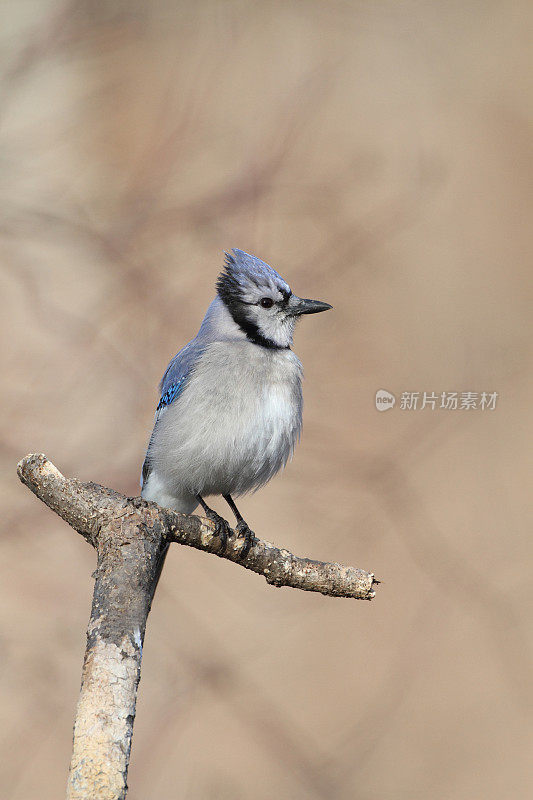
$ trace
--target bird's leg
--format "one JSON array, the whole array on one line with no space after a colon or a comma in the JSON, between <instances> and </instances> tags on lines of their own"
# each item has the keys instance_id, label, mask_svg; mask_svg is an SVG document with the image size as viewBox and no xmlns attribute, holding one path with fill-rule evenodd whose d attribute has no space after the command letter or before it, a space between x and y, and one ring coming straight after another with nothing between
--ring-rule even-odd
<instances>
[{"instance_id":1,"label":"bird's leg","mask_svg":"<svg viewBox=\"0 0 533 800\"><path fill-rule=\"evenodd\" d=\"M245 558L249 552L254 543L254 534L247 524L238 510L230 494L228 494L223 496L235 515L237 521L236 530L239 536L245 540L239 556L241 558Z\"/></svg>"},{"instance_id":2,"label":"bird's leg","mask_svg":"<svg viewBox=\"0 0 533 800\"><path fill-rule=\"evenodd\" d=\"M220 539L221 544L220 551L222 554L225 550L227 545L227 540L230 533L230 527L228 522L216 512L207 505L199 493L196 498L202 507L206 517L215 523L215 533Z\"/></svg>"}]
</instances>

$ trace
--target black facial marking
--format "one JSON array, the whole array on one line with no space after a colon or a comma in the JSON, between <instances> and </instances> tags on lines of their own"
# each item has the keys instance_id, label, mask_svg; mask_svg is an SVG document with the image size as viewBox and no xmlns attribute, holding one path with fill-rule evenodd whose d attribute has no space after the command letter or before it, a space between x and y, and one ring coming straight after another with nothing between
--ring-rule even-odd
<instances>
[{"instance_id":1,"label":"black facial marking","mask_svg":"<svg viewBox=\"0 0 533 800\"><path fill-rule=\"evenodd\" d=\"M269 349L289 349L289 346L281 346L272 340L265 337L261 334L256 323L248 318L246 312L246 306L235 299L228 300L222 296L223 301L228 309L233 319L236 323L246 335L248 339L254 343Z\"/></svg>"},{"instance_id":2,"label":"black facial marking","mask_svg":"<svg viewBox=\"0 0 533 800\"><path fill-rule=\"evenodd\" d=\"M246 308L249 304L240 299L240 294L241 288L237 280L227 271L220 274L216 286L219 295L235 322L246 335L249 340L256 344L269 349L290 349L288 345L284 346L279 345L274 341L263 336L260 332L257 324L248 318Z\"/></svg>"},{"instance_id":3,"label":"black facial marking","mask_svg":"<svg viewBox=\"0 0 533 800\"><path fill-rule=\"evenodd\" d=\"M278 301L278 305L283 308L287 306L292 293L290 289L286 289L281 287L278 287L278 289L282 295L282 300Z\"/></svg>"},{"instance_id":4,"label":"black facial marking","mask_svg":"<svg viewBox=\"0 0 533 800\"><path fill-rule=\"evenodd\" d=\"M232 261L226 253L226 271L220 274L217 280L216 287L219 295L226 305L234 298L240 295L241 288L239 283L233 275L230 269Z\"/></svg>"},{"instance_id":5,"label":"black facial marking","mask_svg":"<svg viewBox=\"0 0 533 800\"><path fill-rule=\"evenodd\" d=\"M257 325L253 322L249 320L244 316L238 320L232 313L231 309L229 309L233 316L234 320L245 333L248 339L252 342L268 349L290 349L288 345L284 346L278 344L272 340L265 337L260 333Z\"/></svg>"}]
</instances>

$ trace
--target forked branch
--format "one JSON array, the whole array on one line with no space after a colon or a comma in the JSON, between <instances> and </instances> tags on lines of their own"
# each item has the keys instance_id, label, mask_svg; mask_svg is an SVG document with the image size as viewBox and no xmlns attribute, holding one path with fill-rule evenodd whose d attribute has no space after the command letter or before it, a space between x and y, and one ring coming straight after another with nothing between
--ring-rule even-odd
<instances>
[{"instance_id":1,"label":"forked branch","mask_svg":"<svg viewBox=\"0 0 533 800\"><path fill-rule=\"evenodd\" d=\"M299 557L264 540L256 539L247 557L240 559L242 540L232 534L223 553L214 523L205 518L177 513L138 498L128 498L108 488L67 478L42 454L31 454L18 463L19 478L39 498L85 538L97 551L97 566L80 695L74 729L74 741L67 796L71 800L123 800L127 794L126 782L146 621L169 544L175 542L218 555L261 575L272 585L292 587L335 597L373 599L377 582L372 574L357 568Z\"/></svg>"},{"instance_id":2,"label":"forked branch","mask_svg":"<svg viewBox=\"0 0 533 800\"><path fill-rule=\"evenodd\" d=\"M257 538L247 557L240 559L242 541L231 535L225 552L220 553L220 540L215 534L215 524L206 518L174 512L138 498L127 498L117 492L94 483L83 483L75 479L65 478L43 454L31 454L22 459L18 466L19 477L41 500L95 546L99 529L120 519L136 520L139 525L163 537L166 542L175 542L218 555L265 577L268 583L278 587L285 586L332 596L370 600L375 596L374 588L377 583L373 574L354 567L314 560L294 555L286 549L280 549L268 541Z\"/></svg>"}]
</instances>

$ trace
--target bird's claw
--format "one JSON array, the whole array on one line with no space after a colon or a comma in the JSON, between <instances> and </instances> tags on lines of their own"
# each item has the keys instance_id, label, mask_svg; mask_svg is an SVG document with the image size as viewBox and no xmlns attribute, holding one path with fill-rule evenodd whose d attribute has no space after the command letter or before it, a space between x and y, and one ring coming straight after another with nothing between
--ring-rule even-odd
<instances>
[{"instance_id":1,"label":"bird's claw","mask_svg":"<svg viewBox=\"0 0 533 800\"><path fill-rule=\"evenodd\" d=\"M220 539L220 553L224 553L226 549L228 538L230 534L230 530L229 523L222 517L214 511L210 510L209 512L206 512L206 517L215 523L214 535Z\"/></svg>"},{"instance_id":2,"label":"bird's claw","mask_svg":"<svg viewBox=\"0 0 533 800\"><path fill-rule=\"evenodd\" d=\"M236 526L236 531L239 538L244 538L244 542L239 554L239 559L244 559L248 555L251 548L255 542L255 536L253 531L249 527L245 521L241 519Z\"/></svg>"}]
</instances>

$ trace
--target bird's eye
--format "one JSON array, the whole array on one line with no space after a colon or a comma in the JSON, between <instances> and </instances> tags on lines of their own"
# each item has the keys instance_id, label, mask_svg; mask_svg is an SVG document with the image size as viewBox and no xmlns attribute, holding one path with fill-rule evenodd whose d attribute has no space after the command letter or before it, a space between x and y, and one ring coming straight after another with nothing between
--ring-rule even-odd
<instances>
[{"instance_id":1,"label":"bird's eye","mask_svg":"<svg viewBox=\"0 0 533 800\"><path fill-rule=\"evenodd\" d=\"M274 302L270 297L265 297L260 300L260 305L264 308L270 308L273 306Z\"/></svg>"}]
</instances>

